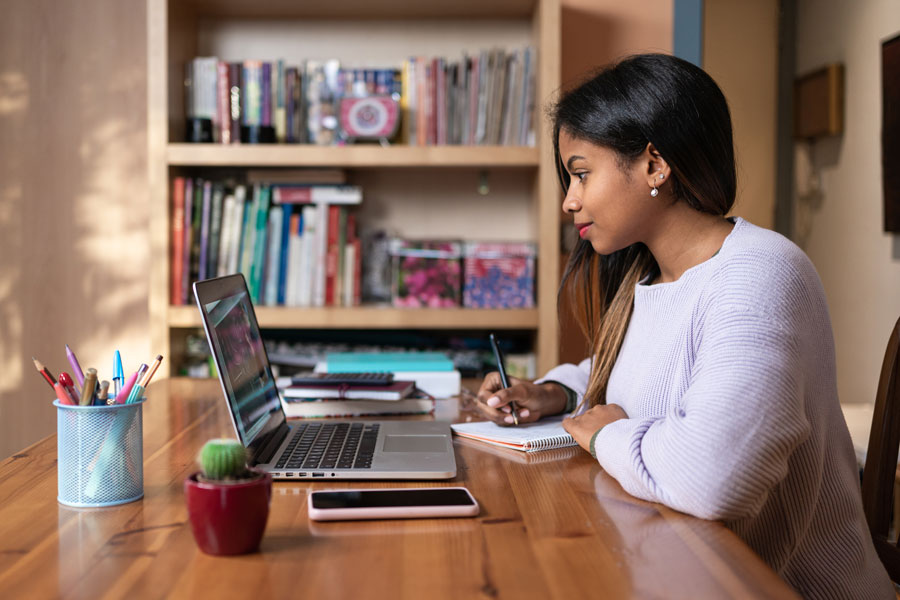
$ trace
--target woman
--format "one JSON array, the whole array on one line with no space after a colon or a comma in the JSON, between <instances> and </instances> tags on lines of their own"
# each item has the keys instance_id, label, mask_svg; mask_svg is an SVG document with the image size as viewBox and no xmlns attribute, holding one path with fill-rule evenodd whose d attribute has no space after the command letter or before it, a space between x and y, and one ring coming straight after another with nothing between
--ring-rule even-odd
<instances>
[{"instance_id":1,"label":"woman","mask_svg":"<svg viewBox=\"0 0 900 600\"><path fill-rule=\"evenodd\" d=\"M863 515L854 453L837 399L833 338L824 292L814 268L802 251L784 237L737 218L725 218L735 199L736 180L730 116L724 96L708 74L683 60L662 54L627 58L564 95L552 112L559 179L566 194L562 209L572 215L582 241L571 255L561 286L573 300L576 316L591 344L591 357L578 365L559 365L535 383L518 380L504 390L494 372L486 378L478 394L478 410L500 425L511 425L513 405L520 423L575 410L564 426L630 494L703 518L723 521L803 596L822 598L894 598L891 583L873 548Z\"/></svg>"}]
</instances>

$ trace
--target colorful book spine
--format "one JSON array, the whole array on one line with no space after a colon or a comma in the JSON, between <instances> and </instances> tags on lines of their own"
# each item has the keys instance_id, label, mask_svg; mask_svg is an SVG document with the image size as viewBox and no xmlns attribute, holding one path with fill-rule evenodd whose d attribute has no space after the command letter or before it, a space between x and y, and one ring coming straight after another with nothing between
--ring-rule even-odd
<instances>
[{"instance_id":1,"label":"colorful book spine","mask_svg":"<svg viewBox=\"0 0 900 600\"><path fill-rule=\"evenodd\" d=\"M241 79L242 77L242 65L239 63L228 63L228 70L229 100L231 133L230 138L231 143L239 143L241 139L242 107Z\"/></svg>"},{"instance_id":2,"label":"colorful book spine","mask_svg":"<svg viewBox=\"0 0 900 600\"><path fill-rule=\"evenodd\" d=\"M260 124L263 126L270 126L273 124L272 119L272 65L268 62L262 62L260 66L261 70L261 91Z\"/></svg>"},{"instance_id":3,"label":"colorful book spine","mask_svg":"<svg viewBox=\"0 0 900 600\"><path fill-rule=\"evenodd\" d=\"M182 302L182 286L185 220L185 177L177 177L173 180L172 203L171 240L172 252L171 257L170 304L179 306Z\"/></svg>"},{"instance_id":4,"label":"colorful book spine","mask_svg":"<svg viewBox=\"0 0 900 600\"><path fill-rule=\"evenodd\" d=\"M239 268L248 283L251 281L251 267L255 241L256 227L256 220L259 203L260 191L260 185L254 185L252 193L252 198L248 199L245 209L242 230Z\"/></svg>"},{"instance_id":5,"label":"colorful book spine","mask_svg":"<svg viewBox=\"0 0 900 600\"><path fill-rule=\"evenodd\" d=\"M325 257L325 291L324 306L335 306L336 280L338 276L338 245L340 218L339 220L340 207L333 205L327 206L328 214L328 224L327 243Z\"/></svg>"},{"instance_id":6,"label":"colorful book spine","mask_svg":"<svg viewBox=\"0 0 900 600\"><path fill-rule=\"evenodd\" d=\"M301 256L299 305L306 307L314 305L314 294L317 259L319 234L318 229L320 222L319 213L325 210L324 205L304 205L302 212L303 227Z\"/></svg>"},{"instance_id":7,"label":"colorful book spine","mask_svg":"<svg viewBox=\"0 0 900 600\"><path fill-rule=\"evenodd\" d=\"M218 269L219 253L221 241L221 235L224 190L222 182L214 182L212 186L212 196L209 227L209 247L207 253L207 264L206 273L208 277L216 277Z\"/></svg>"},{"instance_id":8,"label":"colorful book spine","mask_svg":"<svg viewBox=\"0 0 900 600\"><path fill-rule=\"evenodd\" d=\"M283 224L283 210L281 206L274 206L270 209L269 224L268 257L266 262L265 277L265 304L273 306L278 304L279 279L281 268Z\"/></svg>"},{"instance_id":9,"label":"colorful book spine","mask_svg":"<svg viewBox=\"0 0 900 600\"><path fill-rule=\"evenodd\" d=\"M229 259L233 237L232 232L234 225L236 205L236 200L234 194L227 194L223 200L222 221L220 232L220 237L219 254L217 264L216 276L220 277L229 274Z\"/></svg>"},{"instance_id":10,"label":"colorful book spine","mask_svg":"<svg viewBox=\"0 0 900 600\"><path fill-rule=\"evenodd\" d=\"M280 143L284 143L286 139L286 100L285 77L285 64L283 59L279 59L275 65L275 71L272 84L273 94L273 124L275 128L276 136L276 140Z\"/></svg>"},{"instance_id":11,"label":"colorful book spine","mask_svg":"<svg viewBox=\"0 0 900 600\"><path fill-rule=\"evenodd\" d=\"M202 204L200 220L200 235L198 251L197 270L197 280L202 280L207 279L207 274L209 246L210 222L212 198L212 185L210 181L204 181L202 188Z\"/></svg>"},{"instance_id":12,"label":"colorful book spine","mask_svg":"<svg viewBox=\"0 0 900 600\"><path fill-rule=\"evenodd\" d=\"M288 268L290 231L291 220L294 216L292 206L286 205L282 207L282 225L281 242L279 252L279 271L277 281L277 296L276 303L279 305L285 305L286 284Z\"/></svg>"},{"instance_id":13,"label":"colorful book spine","mask_svg":"<svg viewBox=\"0 0 900 600\"><path fill-rule=\"evenodd\" d=\"M287 261L284 275L285 287L283 303L286 306L299 306L299 290L301 273L302 229L302 215L297 212L293 212L288 222Z\"/></svg>"},{"instance_id":14,"label":"colorful book spine","mask_svg":"<svg viewBox=\"0 0 900 600\"><path fill-rule=\"evenodd\" d=\"M274 185L273 190L273 202L277 204L327 203L332 204L358 204L362 202L363 195L361 186L345 185Z\"/></svg>"},{"instance_id":15,"label":"colorful book spine","mask_svg":"<svg viewBox=\"0 0 900 600\"><path fill-rule=\"evenodd\" d=\"M182 270L181 297L178 303L182 305L188 304L189 298L190 269L192 241L193 197L193 180L190 178L186 178L184 188L184 236L182 256Z\"/></svg>"},{"instance_id":16,"label":"colorful book spine","mask_svg":"<svg viewBox=\"0 0 900 600\"><path fill-rule=\"evenodd\" d=\"M199 259L201 243L201 232L203 201L203 181L200 179L196 179L193 188L193 197L191 223L190 275L188 283L187 296L184 304L189 304L191 291L190 284L198 280L199 268Z\"/></svg>"},{"instance_id":17,"label":"colorful book spine","mask_svg":"<svg viewBox=\"0 0 900 600\"><path fill-rule=\"evenodd\" d=\"M214 139L223 144L227 144L231 143L231 113L230 98L229 75L229 66L227 62L219 61L217 65L216 95L217 103L216 126L214 134Z\"/></svg>"},{"instance_id":18,"label":"colorful book spine","mask_svg":"<svg viewBox=\"0 0 900 600\"><path fill-rule=\"evenodd\" d=\"M258 304L261 300L262 273L265 266L266 250L266 238L268 225L269 197L270 190L268 186L260 186L255 223L255 233L252 248L249 285L251 296Z\"/></svg>"}]
</instances>

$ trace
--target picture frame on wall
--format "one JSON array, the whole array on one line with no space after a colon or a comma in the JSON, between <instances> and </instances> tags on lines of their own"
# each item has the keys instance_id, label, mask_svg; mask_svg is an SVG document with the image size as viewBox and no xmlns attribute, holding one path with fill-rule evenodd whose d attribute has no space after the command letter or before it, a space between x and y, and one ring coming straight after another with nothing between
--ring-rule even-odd
<instances>
[{"instance_id":1,"label":"picture frame on wall","mask_svg":"<svg viewBox=\"0 0 900 600\"><path fill-rule=\"evenodd\" d=\"M882 166L884 209L884 232L900 233L900 171L896 168L900 160L900 34L882 41Z\"/></svg>"}]
</instances>

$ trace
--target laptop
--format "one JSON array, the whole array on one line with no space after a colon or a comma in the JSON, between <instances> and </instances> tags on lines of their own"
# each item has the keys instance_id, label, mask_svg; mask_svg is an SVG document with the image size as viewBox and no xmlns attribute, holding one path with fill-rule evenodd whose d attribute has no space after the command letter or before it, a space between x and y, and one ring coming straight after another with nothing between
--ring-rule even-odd
<instances>
[{"instance_id":1,"label":"laptop","mask_svg":"<svg viewBox=\"0 0 900 600\"><path fill-rule=\"evenodd\" d=\"M235 274L193 283L193 289L236 434L248 451L250 465L271 473L275 479L450 479L457 474L449 423L429 421L374 421L366 420L288 421L283 410L243 274Z\"/></svg>"}]
</instances>

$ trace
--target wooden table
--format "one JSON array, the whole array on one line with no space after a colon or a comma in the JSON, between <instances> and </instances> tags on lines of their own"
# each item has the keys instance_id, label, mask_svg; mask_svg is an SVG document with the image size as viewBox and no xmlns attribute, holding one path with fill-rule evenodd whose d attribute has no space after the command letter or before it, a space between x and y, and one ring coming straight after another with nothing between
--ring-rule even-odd
<instances>
[{"instance_id":1,"label":"wooden table","mask_svg":"<svg viewBox=\"0 0 900 600\"><path fill-rule=\"evenodd\" d=\"M73 509L57 503L56 438L49 437L0 463L0 598L108 597L301 598L507 598L513 600L533 598L776 598L797 596L750 549L720 523L700 520L630 496L586 454L577 448L526 454L456 438L458 476L454 481L421 483L393 482L275 482L267 530L259 553L237 557L212 557L199 552L191 535L182 494L182 480L196 469L194 458L207 438L233 434L217 382L176 379L151 385L144 411L144 499L126 505L102 509ZM332 487L383 487L399 485L466 485L483 508L478 518L325 523L307 520L307 491ZM466 420L468 412L459 412L456 401L440 401L437 418Z\"/></svg>"}]
</instances>

